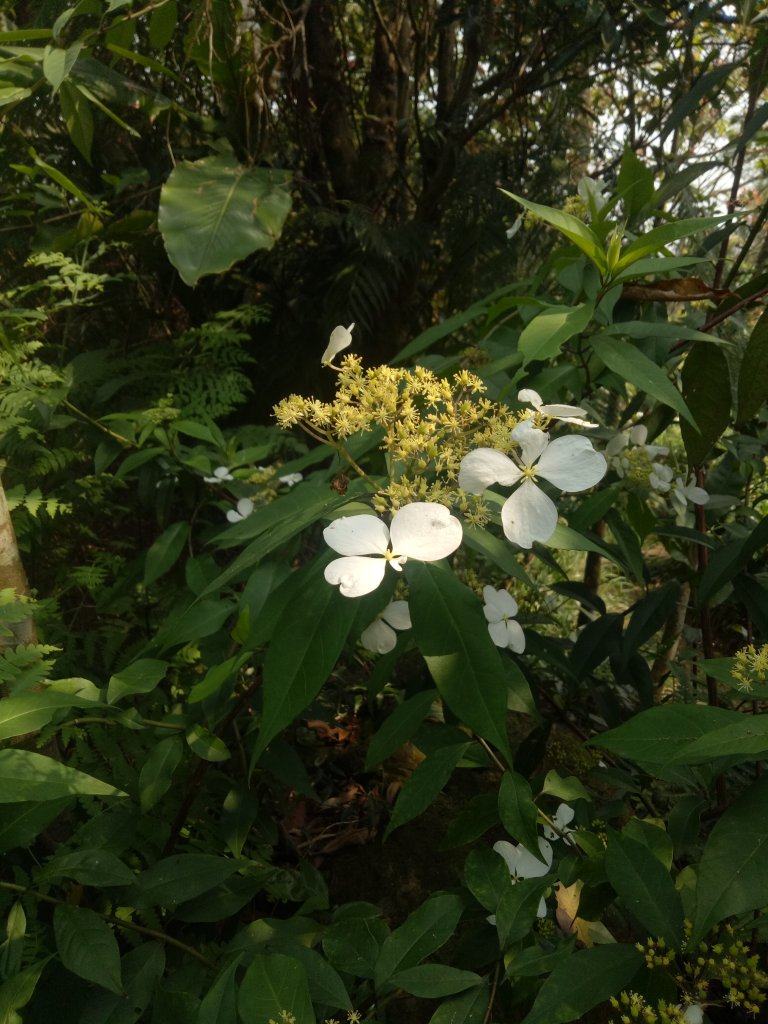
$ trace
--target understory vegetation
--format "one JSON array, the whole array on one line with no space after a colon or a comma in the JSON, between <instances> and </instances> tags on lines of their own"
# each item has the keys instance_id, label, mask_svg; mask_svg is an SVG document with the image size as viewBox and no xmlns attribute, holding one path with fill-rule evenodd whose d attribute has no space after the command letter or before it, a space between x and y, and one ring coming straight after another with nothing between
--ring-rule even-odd
<instances>
[{"instance_id":1,"label":"understory vegetation","mask_svg":"<svg viewBox=\"0 0 768 1024\"><path fill-rule=\"evenodd\" d=\"M737 1024L764 1019L768 1002L768 152L768 18L757 3L434 0L11 0L0 17L0 1024Z\"/></svg>"}]
</instances>

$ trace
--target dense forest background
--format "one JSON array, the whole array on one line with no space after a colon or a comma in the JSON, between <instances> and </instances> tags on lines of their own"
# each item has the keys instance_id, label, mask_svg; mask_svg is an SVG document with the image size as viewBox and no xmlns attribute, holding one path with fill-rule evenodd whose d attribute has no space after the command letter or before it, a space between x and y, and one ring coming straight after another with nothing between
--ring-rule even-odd
<instances>
[{"instance_id":1,"label":"dense forest background","mask_svg":"<svg viewBox=\"0 0 768 1024\"><path fill-rule=\"evenodd\" d=\"M6 0L0 13L0 844L0 1024L102 1024L306 1024L333 1019L474 1024L641 1020L677 1024L748 1020L764 1012L768 893L767 646L768 233L768 18L759 3L448 0ZM415 553L375 592L349 598L332 587L326 550L340 517L394 515L415 502L460 514L464 543L451 564ZM600 477L541 474L564 493L554 533L520 534L491 484L537 480L516 429L529 417L540 433L584 425ZM472 449L520 456L513 473L471 483ZM353 355L321 353L339 325Z\"/></svg>"}]
</instances>

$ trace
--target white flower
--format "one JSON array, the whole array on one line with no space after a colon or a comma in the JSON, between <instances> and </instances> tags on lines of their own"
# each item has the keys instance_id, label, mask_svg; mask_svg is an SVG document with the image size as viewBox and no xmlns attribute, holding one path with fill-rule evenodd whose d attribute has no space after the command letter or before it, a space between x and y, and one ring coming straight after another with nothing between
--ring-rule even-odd
<instances>
[{"instance_id":1,"label":"white flower","mask_svg":"<svg viewBox=\"0 0 768 1024\"><path fill-rule=\"evenodd\" d=\"M603 193L606 188L606 183L600 178L595 179L585 176L580 179L577 188L577 193L584 203L590 213L590 218L599 213L608 202L607 198Z\"/></svg>"},{"instance_id":2,"label":"white flower","mask_svg":"<svg viewBox=\"0 0 768 1024\"><path fill-rule=\"evenodd\" d=\"M278 477L279 482L289 487L293 486L303 480L303 474L300 472L295 472Z\"/></svg>"},{"instance_id":3,"label":"white flower","mask_svg":"<svg viewBox=\"0 0 768 1024\"><path fill-rule=\"evenodd\" d=\"M551 867L553 856L551 845L544 839L539 837L538 844L544 863L531 853L522 845L515 845L505 841L498 841L493 846L493 850L503 858L511 874L513 883L521 879L536 878L546 875ZM541 918L546 917L546 904L542 896L536 915Z\"/></svg>"},{"instance_id":4,"label":"white flower","mask_svg":"<svg viewBox=\"0 0 768 1024\"><path fill-rule=\"evenodd\" d=\"M686 1024L702 1024L703 1020L703 1007L699 1004L695 1003L687 1006L683 1015Z\"/></svg>"},{"instance_id":5,"label":"white flower","mask_svg":"<svg viewBox=\"0 0 768 1024\"><path fill-rule=\"evenodd\" d=\"M575 816L575 810L565 803L561 803L552 819L555 829L548 825L543 825L543 831L546 838L550 840L555 840L559 838L563 835L570 834L573 830L567 827Z\"/></svg>"},{"instance_id":6,"label":"white flower","mask_svg":"<svg viewBox=\"0 0 768 1024\"><path fill-rule=\"evenodd\" d=\"M488 624L488 631L494 643L501 648L509 648L516 653L523 653L525 646L525 638L521 625L513 619L518 610L517 601L505 590L496 590L488 585L483 588L483 595L485 603L483 610Z\"/></svg>"},{"instance_id":7,"label":"white flower","mask_svg":"<svg viewBox=\"0 0 768 1024\"><path fill-rule=\"evenodd\" d=\"M703 505L709 503L709 495L704 489L697 486L693 474L686 485L682 477L677 477L671 489L670 498L678 523L684 526L688 504Z\"/></svg>"},{"instance_id":8,"label":"white flower","mask_svg":"<svg viewBox=\"0 0 768 1024\"><path fill-rule=\"evenodd\" d=\"M401 508L393 515L390 528L374 515L360 515L335 519L322 533L330 548L344 556L333 561L325 568L325 580L334 585L339 585L341 594L347 597L359 597L373 591L383 580L387 563L400 572L408 557L421 561L435 561L448 556L458 547L462 539L462 524L443 506L437 503L415 502Z\"/></svg>"},{"instance_id":9,"label":"white flower","mask_svg":"<svg viewBox=\"0 0 768 1024\"><path fill-rule=\"evenodd\" d=\"M397 641L395 630L406 630L412 627L407 601L399 600L391 602L361 634L360 640L364 647L371 651L381 654L385 654L393 650Z\"/></svg>"},{"instance_id":10,"label":"white flower","mask_svg":"<svg viewBox=\"0 0 768 1024\"><path fill-rule=\"evenodd\" d=\"M205 483L219 484L225 482L235 480L227 466L218 466L213 472L213 476L207 476L203 478Z\"/></svg>"},{"instance_id":11,"label":"white flower","mask_svg":"<svg viewBox=\"0 0 768 1024\"><path fill-rule=\"evenodd\" d=\"M344 327L340 325L336 326L331 333L328 344L321 358L321 365L329 365L337 354L350 345L352 341L352 331L355 325L354 321L349 327Z\"/></svg>"},{"instance_id":12,"label":"white flower","mask_svg":"<svg viewBox=\"0 0 768 1024\"><path fill-rule=\"evenodd\" d=\"M657 463L653 463L648 478L648 482L653 489L660 493L665 493L669 491L671 482L673 477L673 470L668 466Z\"/></svg>"},{"instance_id":13,"label":"white flower","mask_svg":"<svg viewBox=\"0 0 768 1024\"><path fill-rule=\"evenodd\" d=\"M511 434L512 440L519 445L521 467L505 454L493 449L481 448L468 453L461 462L458 482L460 488L474 494L482 494L485 489L495 483L507 486L520 485L505 502L501 511L501 521L506 538L524 548L530 548L535 540L545 542L550 538L557 524L557 510L553 502L534 482L539 475L565 492L578 492L593 486L603 477L607 469L605 457L594 449L587 438L579 436L560 437L550 443L548 433L535 428L530 420L524 420L515 427Z\"/></svg>"},{"instance_id":14,"label":"white flower","mask_svg":"<svg viewBox=\"0 0 768 1024\"><path fill-rule=\"evenodd\" d=\"M237 523L249 517L254 510L254 504L249 498L240 498L237 503L236 509L230 509L226 514L227 520L231 523Z\"/></svg>"},{"instance_id":15,"label":"white flower","mask_svg":"<svg viewBox=\"0 0 768 1024\"><path fill-rule=\"evenodd\" d=\"M620 477L624 477L631 468L632 456L627 457L622 453L629 447L638 454L643 453L651 462L658 456L664 456L669 454L669 447L663 446L646 444L648 433L647 427L643 424L637 424L628 431L617 434L606 444L605 453L612 466Z\"/></svg>"},{"instance_id":16,"label":"white flower","mask_svg":"<svg viewBox=\"0 0 768 1024\"><path fill-rule=\"evenodd\" d=\"M552 404L544 404L540 395L534 389L523 389L518 392L518 400L531 405L541 415L549 418L571 423L588 428L594 428L599 426L583 418L588 414L583 408L568 405Z\"/></svg>"}]
</instances>

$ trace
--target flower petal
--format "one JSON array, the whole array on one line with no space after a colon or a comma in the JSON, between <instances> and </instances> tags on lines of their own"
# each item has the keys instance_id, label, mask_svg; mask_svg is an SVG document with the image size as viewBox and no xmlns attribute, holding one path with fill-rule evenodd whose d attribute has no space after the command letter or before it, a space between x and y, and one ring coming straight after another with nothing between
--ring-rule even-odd
<instances>
[{"instance_id":1,"label":"flower petal","mask_svg":"<svg viewBox=\"0 0 768 1024\"><path fill-rule=\"evenodd\" d=\"M540 407L539 411L542 415L590 429L597 428L598 424L592 422L584 418L588 414L583 408L568 405L554 404L545 404Z\"/></svg>"},{"instance_id":2,"label":"flower petal","mask_svg":"<svg viewBox=\"0 0 768 1024\"><path fill-rule=\"evenodd\" d=\"M506 648L508 645L507 623L503 620L489 621L488 626L488 631L495 645L501 648Z\"/></svg>"},{"instance_id":3,"label":"flower petal","mask_svg":"<svg viewBox=\"0 0 768 1024\"><path fill-rule=\"evenodd\" d=\"M552 500L532 482L527 480L505 501L501 511L501 518L504 534L509 540L523 548L530 548L535 540L546 542L552 535L557 524L557 510Z\"/></svg>"},{"instance_id":4,"label":"flower petal","mask_svg":"<svg viewBox=\"0 0 768 1024\"><path fill-rule=\"evenodd\" d=\"M522 845L518 846L517 869L518 876L522 878L532 878L541 877L548 873L553 859L553 853L551 845L544 838L539 837L538 842L540 853L544 859L544 863Z\"/></svg>"},{"instance_id":5,"label":"flower petal","mask_svg":"<svg viewBox=\"0 0 768 1024\"><path fill-rule=\"evenodd\" d=\"M629 440L626 433L618 433L608 441L605 450L605 455L609 457L616 456L628 446Z\"/></svg>"},{"instance_id":6,"label":"flower petal","mask_svg":"<svg viewBox=\"0 0 768 1024\"><path fill-rule=\"evenodd\" d=\"M538 474L565 492L576 492L584 490L598 483L607 472L607 463L603 454L594 449L589 439L579 436L559 437L549 445L539 461Z\"/></svg>"},{"instance_id":7,"label":"flower petal","mask_svg":"<svg viewBox=\"0 0 768 1024\"><path fill-rule=\"evenodd\" d=\"M380 613L380 617L394 629L399 630L406 630L411 628L412 624L407 600L397 600L392 602Z\"/></svg>"},{"instance_id":8,"label":"flower petal","mask_svg":"<svg viewBox=\"0 0 768 1024\"><path fill-rule=\"evenodd\" d=\"M540 395L535 390L526 388L519 391L517 397L519 401L529 404L534 407L537 411L541 409L543 401Z\"/></svg>"},{"instance_id":9,"label":"flower petal","mask_svg":"<svg viewBox=\"0 0 768 1024\"><path fill-rule=\"evenodd\" d=\"M381 619L377 617L361 634L360 641L365 648L376 653L383 654L389 653L396 646L397 638L395 631Z\"/></svg>"},{"instance_id":10,"label":"flower petal","mask_svg":"<svg viewBox=\"0 0 768 1024\"><path fill-rule=\"evenodd\" d=\"M351 556L333 560L325 569L324 576L327 582L334 585L339 585L341 594L346 597L359 597L372 592L377 588L384 578L386 564L386 560L382 558L370 557Z\"/></svg>"},{"instance_id":11,"label":"flower petal","mask_svg":"<svg viewBox=\"0 0 768 1024\"><path fill-rule=\"evenodd\" d=\"M504 624L506 628L507 640L506 646L515 653L521 654L524 652L526 643L524 633L522 628L518 622L513 620L507 620Z\"/></svg>"},{"instance_id":12,"label":"flower petal","mask_svg":"<svg viewBox=\"0 0 768 1024\"><path fill-rule=\"evenodd\" d=\"M424 502L414 502L399 509L393 516L390 528L390 535L393 554L397 556L405 556L422 561L435 561L448 556L461 544L463 533L460 521L450 514L449 510L438 503Z\"/></svg>"},{"instance_id":13,"label":"flower petal","mask_svg":"<svg viewBox=\"0 0 768 1024\"><path fill-rule=\"evenodd\" d=\"M532 466L549 445L549 434L535 427L531 419L527 419L519 423L511 432L512 440L520 446L522 460L525 466Z\"/></svg>"},{"instance_id":14,"label":"flower petal","mask_svg":"<svg viewBox=\"0 0 768 1024\"><path fill-rule=\"evenodd\" d=\"M480 448L470 452L462 459L459 471L458 482L460 489L478 495L495 483L507 486L514 485L520 479L521 471L508 456L494 449Z\"/></svg>"},{"instance_id":15,"label":"flower petal","mask_svg":"<svg viewBox=\"0 0 768 1024\"><path fill-rule=\"evenodd\" d=\"M341 325L335 327L331 333L328 344L321 358L321 364L325 364L331 362L336 355L351 344L352 340L352 336L351 332L356 324L352 323L347 329Z\"/></svg>"},{"instance_id":16,"label":"flower petal","mask_svg":"<svg viewBox=\"0 0 768 1024\"><path fill-rule=\"evenodd\" d=\"M362 514L354 516L341 517L333 521L322 531L326 543L335 551L343 555L360 555L375 554L384 555L389 545L389 531L385 523L373 515Z\"/></svg>"}]
</instances>

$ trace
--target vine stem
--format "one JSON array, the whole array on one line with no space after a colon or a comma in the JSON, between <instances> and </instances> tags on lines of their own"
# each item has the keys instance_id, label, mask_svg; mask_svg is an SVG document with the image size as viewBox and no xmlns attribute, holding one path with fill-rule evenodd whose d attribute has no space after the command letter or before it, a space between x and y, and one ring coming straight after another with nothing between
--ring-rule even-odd
<instances>
[{"instance_id":1,"label":"vine stem","mask_svg":"<svg viewBox=\"0 0 768 1024\"><path fill-rule=\"evenodd\" d=\"M104 920L121 928L133 931L173 946L181 950L199 961L211 972L215 972L216 965L196 949L170 936L163 932L127 921L110 914L94 911ZM67 901L43 894L31 888L7 882L0 882L0 889L31 897L39 901L61 906L72 906Z\"/></svg>"},{"instance_id":2,"label":"vine stem","mask_svg":"<svg viewBox=\"0 0 768 1024\"><path fill-rule=\"evenodd\" d=\"M495 967L488 1006L483 1018L483 1024L488 1024L492 1014L493 1006L498 985L500 969L500 961L497 961Z\"/></svg>"}]
</instances>

